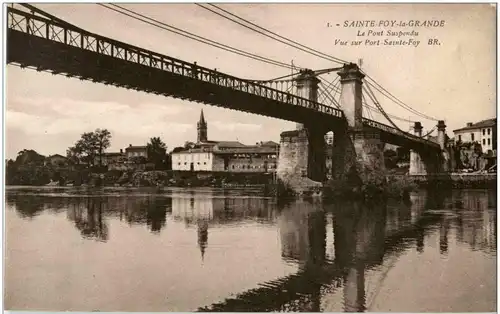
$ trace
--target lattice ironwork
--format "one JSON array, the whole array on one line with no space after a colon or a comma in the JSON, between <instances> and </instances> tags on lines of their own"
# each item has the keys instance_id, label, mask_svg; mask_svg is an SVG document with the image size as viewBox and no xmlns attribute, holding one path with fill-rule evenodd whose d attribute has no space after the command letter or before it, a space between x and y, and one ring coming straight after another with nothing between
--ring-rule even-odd
<instances>
[{"instance_id":1,"label":"lattice ironwork","mask_svg":"<svg viewBox=\"0 0 500 314\"><path fill-rule=\"evenodd\" d=\"M11 29L57 42L105 55L180 75L187 76L203 81L278 101L314 109L339 118L343 117L342 111L298 96L290 92L290 85L283 82L271 82L267 84L257 83L235 77L179 60L117 41L65 25L61 25L57 22L16 9L8 8L8 27Z\"/></svg>"},{"instance_id":2,"label":"lattice ironwork","mask_svg":"<svg viewBox=\"0 0 500 314\"><path fill-rule=\"evenodd\" d=\"M365 118L363 118L363 124L367 126L381 130L395 135L403 137L414 142L418 142L418 143L434 147L435 148L440 148L439 144L425 139L409 133L405 132L403 132L395 128L379 122Z\"/></svg>"}]
</instances>

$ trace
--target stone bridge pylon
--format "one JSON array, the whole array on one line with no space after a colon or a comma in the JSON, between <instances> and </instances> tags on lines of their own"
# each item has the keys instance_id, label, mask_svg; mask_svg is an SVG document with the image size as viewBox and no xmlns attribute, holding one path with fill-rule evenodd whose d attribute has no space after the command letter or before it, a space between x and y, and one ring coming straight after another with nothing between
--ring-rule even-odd
<instances>
[{"instance_id":1,"label":"stone bridge pylon","mask_svg":"<svg viewBox=\"0 0 500 314\"><path fill-rule=\"evenodd\" d=\"M312 120L302 124L298 124L295 130L283 132L281 136L277 175L278 179L297 194L319 193L326 178L324 135L331 130L334 134L334 141L332 157L333 180L359 180L363 182L375 179L385 180L385 168L383 154L384 143L380 140L380 132L372 128L363 127L362 114L362 81L364 76L356 64L347 64L338 73L341 79L341 92L340 105L345 117L345 121L329 124ZM297 88L302 97L312 100L317 101L319 81L312 71L305 70L297 78Z\"/></svg>"},{"instance_id":2,"label":"stone bridge pylon","mask_svg":"<svg viewBox=\"0 0 500 314\"><path fill-rule=\"evenodd\" d=\"M409 175L425 175L435 173L444 173L450 171L450 153L447 149L446 144L446 126L444 120L439 120L437 126L437 141L441 150L441 154L436 154L422 149L418 150L414 149L410 149L410 160ZM414 135L422 138L422 130L423 128L420 122L415 122L413 127Z\"/></svg>"}]
</instances>

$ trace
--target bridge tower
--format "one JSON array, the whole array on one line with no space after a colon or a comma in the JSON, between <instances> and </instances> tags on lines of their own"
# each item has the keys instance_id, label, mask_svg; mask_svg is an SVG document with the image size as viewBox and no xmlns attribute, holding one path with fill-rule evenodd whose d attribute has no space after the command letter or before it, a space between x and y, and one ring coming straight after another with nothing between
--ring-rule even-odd
<instances>
[{"instance_id":1,"label":"bridge tower","mask_svg":"<svg viewBox=\"0 0 500 314\"><path fill-rule=\"evenodd\" d=\"M437 126L438 131L437 140L442 152L438 154L422 151L410 150L410 160L409 175L425 175L432 173L447 172L450 168L450 156L446 146L446 126L443 120L439 120ZM414 135L422 138L422 126L420 122L415 122L414 127Z\"/></svg>"},{"instance_id":2,"label":"bridge tower","mask_svg":"<svg viewBox=\"0 0 500 314\"><path fill-rule=\"evenodd\" d=\"M441 157L441 168L440 170L444 172L448 172L450 168L449 166L450 160L450 155L447 149L446 144L447 139L446 136L446 126L444 121L443 120L439 120L437 126L438 133L437 134L437 140L440 146L441 150L442 153L440 157Z\"/></svg>"},{"instance_id":3,"label":"bridge tower","mask_svg":"<svg viewBox=\"0 0 500 314\"><path fill-rule=\"evenodd\" d=\"M316 76L312 70L305 69L297 76L296 80L297 88L297 92L298 96L312 101L317 102L318 98L318 85L320 81ZM304 124L298 123L295 129L300 130L304 129Z\"/></svg>"},{"instance_id":4,"label":"bridge tower","mask_svg":"<svg viewBox=\"0 0 500 314\"><path fill-rule=\"evenodd\" d=\"M334 138L332 168L334 179L343 181L352 178L363 183L373 180L381 183L385 182L385 166L383 154L384 143L380 139L380 132L363 126L362 105L362 82L364 75L356 64L350 64L346 65L338 73L341 79L341 92L340 105L346 118L345 125L334 127Z\"/></svg>"},{"instance_id":5,"label":"bridge tower","mask_svg":"<svg viewBox=\"0 0 500 314\"><path fill-rule=\"evenodd\" d=\"M425 164L421 154L417 151L413 149L411 150L410 151L410 159L409 174L412 175L423 175L427 174L426 164ZM415 121L413 131L414 129L414 135L420 137L422 137L422 130L423 128L420 122L416 122Z\"/></svg>"},{"instance_id":6,"label":"bridge tower","mask_svg":"<svg viewBox=\"0 0 500 314\"><path fill-rule=\"evenodd\" d=\"M280 150L277 171L277 178L287 186L293 189L296 194L320 194L322 183L326 178L326 168L325 145L324 136L328 130L318 126L316 121L312 120L303 124L297 123L295 130L283 132L281 133ZM310 100L316 103L318 96L318 84L320 81L316 76L312 70L303 70L296 79L299 96Z\"/></svg>"}]
</instances>

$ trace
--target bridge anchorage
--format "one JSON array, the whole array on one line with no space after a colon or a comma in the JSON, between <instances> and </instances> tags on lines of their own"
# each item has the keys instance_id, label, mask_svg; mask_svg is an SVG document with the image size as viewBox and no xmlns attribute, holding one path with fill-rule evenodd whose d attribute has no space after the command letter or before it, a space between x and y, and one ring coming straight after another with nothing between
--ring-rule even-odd
<instances>
[{"instance_id":1,"label":"bridge anchorage","mask_svg":"<svg viewBox=\"0 0 500 314\"><path fill-rule=\"evenodd\" d=\"M420 122L415 122L414 135L363 117L363 80L365 76L356 64L351 63L337 69L341 84L340 108L343 112L344 119L325 123L311 119L297 125L295 130L281 132L277 177L279 181L290 188L298 195L305 194L320 195L321 188L326 179L325 154L326 150L324 136L328 132L334 132L332 152L332 172L333 180L343 181L354 178L364 184L372 180L385 181L386 172L383 151L386 143L410 148L410 175L423 175L429 173L443 172L448 170L449 154L446 150L446 138L444 121L440 120L437 126L438 130L437 143L422 138L422 127ZM298 94L314 103L318 96L318 80L314 72L310 70L304 70L296 77Z\"/></svg>"}]
</instances>

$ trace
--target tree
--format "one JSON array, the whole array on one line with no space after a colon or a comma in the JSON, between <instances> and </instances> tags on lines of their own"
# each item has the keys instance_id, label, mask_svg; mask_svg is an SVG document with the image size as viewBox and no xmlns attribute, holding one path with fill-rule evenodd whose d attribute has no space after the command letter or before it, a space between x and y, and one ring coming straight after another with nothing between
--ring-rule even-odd
<instances>
[{"instance_id":1,"label":"tree","mask_svg":"<svg viewBox=\"0 0 500 314\"><path fill-rule=\"evenodd\" d=\"M15 161L15 163L19 165L30 164L43 164L44 160L45 160L45 156L38 154L36 151L32 150L24 149L19 152L17 157Z\"/></svg>"},{"instance_id":2,"label":"tree","mask_svg":"<svg viewBox=\"0 0 500 314\"><path fill-rule=\"evenodd\" d=\"M174 153L179 152L185 150L185 148L183 147L175 147L172 151L171 153Z\"/></svg>"},{"instance_id":3,"label":"tree","mask_svg":"<svg viewBox=\"0 0 500 314\"><path fill-rule=\"evenodd\" d=\"M111 133L106 129L96 129L94 133L95 140L97 144L97 153L99 157L99 165L102 166L102 155L103 157L105 151L110 145Z\"/></svg>"},{"instance_id":4,"label":"tree","mask_svg":"<svg viewBox=\"0 0 500 314\"><path fill-rule=\"evenodd\" d=\"M82 134L80 139L76 142L74 146L69 148L67 151L67 156L72 162L77 164L82 163L86 163L91 166L95 165L96 158L99 157L99 165L103 166L102 165L102 157L105 151L110 145L111 133L106 129L97 129L93 132L86 132Z\"/></svg>"},{"instance_id":5,"label":"tree","mask_svg":"<svg viewBox=\"0 0 500 314\"><path fill-rule=\"evenodd\" d=\"M130 158L130 161L135 164L143 164L147 162L146 158L143 156L134 156Z\"/></svg>"},{"instance_id":6,"label":"tree","mask_svg":"<svg viewBox=\"0 0 500 314\"><path fill-rule=\"evenodd\" d=\"M165 168L167 160L167 148L164 142L158 137L153 137L147 145L147 149L148 161L154 164L156 169Z\"/></svg>"},{"instance_id":7,"label":"tree","mask_svg":"<svg viewBox=\"0 0 500 314\"><path fill-rule=\"evenodd\" d=\"M68 148L66 152L67 157L70 164L74 164L76 165L80 164L80 163L82 159L82 155L83 153L81 149L81 146L77 145Z\"/></svg>"}]
</instances>

